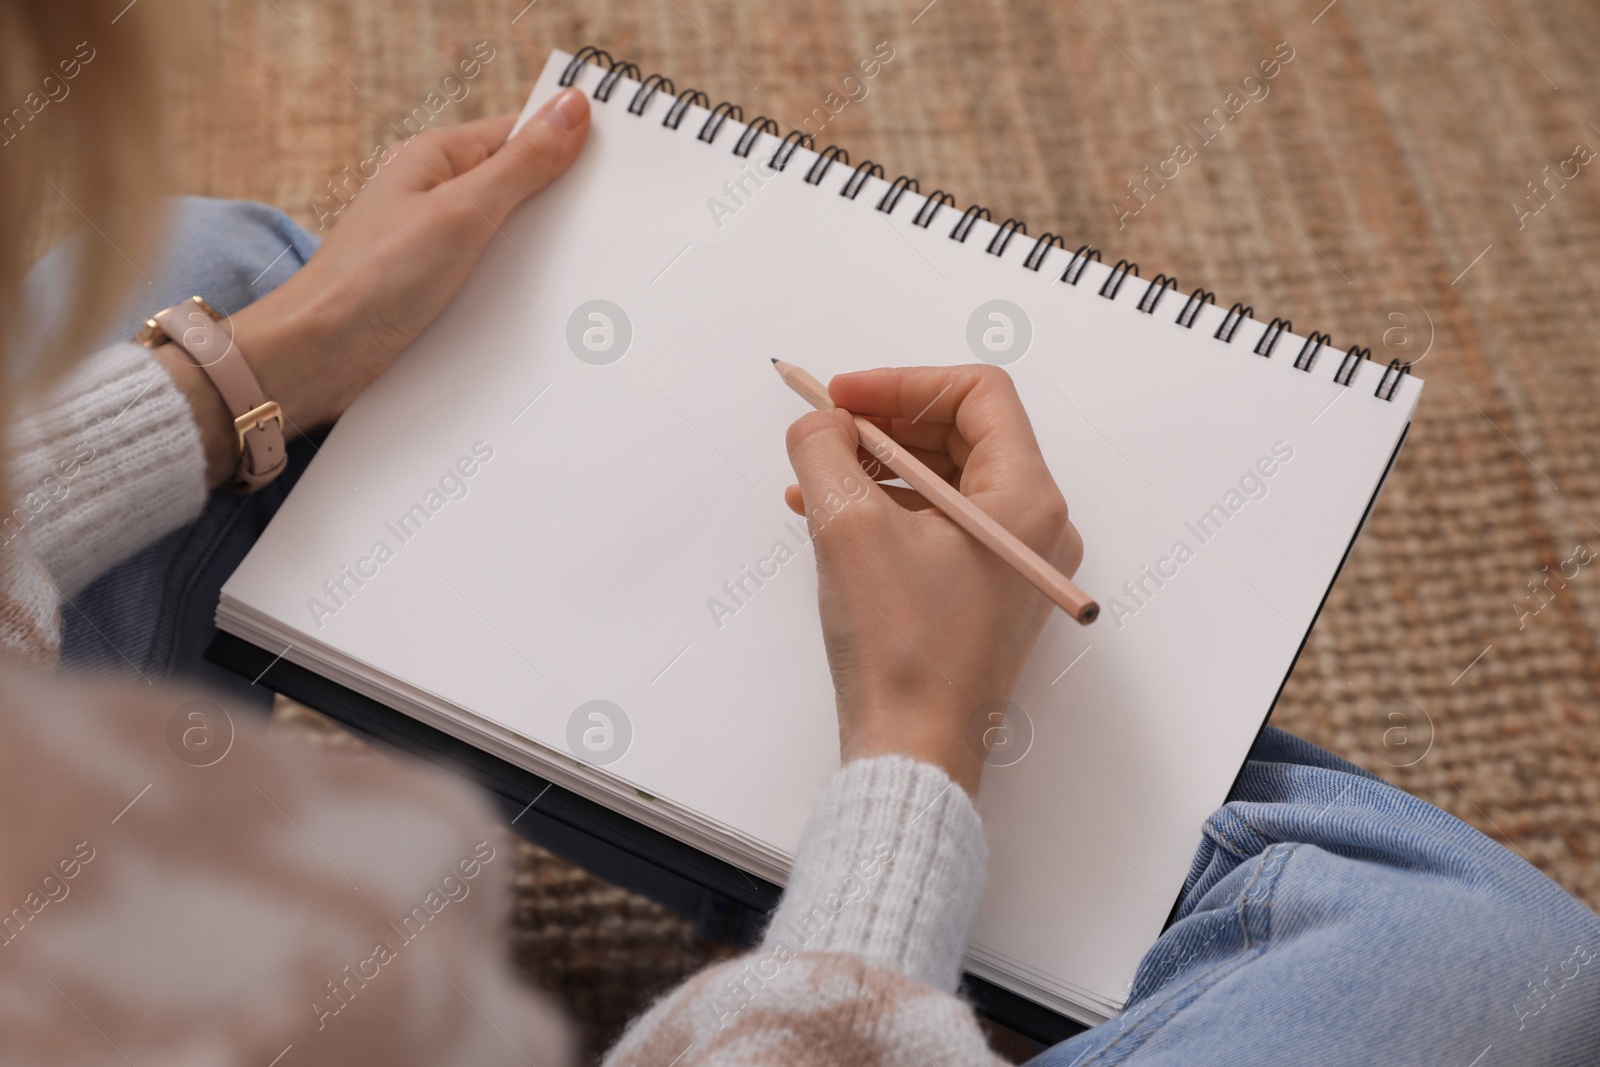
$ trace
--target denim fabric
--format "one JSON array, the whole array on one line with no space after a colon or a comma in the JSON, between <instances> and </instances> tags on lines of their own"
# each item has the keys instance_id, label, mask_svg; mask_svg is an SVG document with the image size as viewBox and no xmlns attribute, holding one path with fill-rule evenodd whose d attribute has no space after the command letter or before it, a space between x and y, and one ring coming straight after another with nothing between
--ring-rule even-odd
<instances>
[{"instance_id":1,"label":"denim fabric","mask_svg":"<svg viewBox=\"0 0 1600 1067\"><path fill-rule=\"evenodd\" d=\"M62 607L64 665L126 672L131 661L146 675L189 678L234 695L245 706L269 707L272 694L202 660L215 631L213 619L221 585L241 561L309 461L314 443L301 438L290 445L288 469L271 485L250 497L214 491L200 517L129 558ZM127 340L152 312L198 294L224 313L233 313L281 284L309 259L319 242L280 211L258 203L186 197L170 201L168 227L153 263L144 269L152 284L137 288L100 343ZM31 271L26 282L29 303L47 320L66 314L74 259L94 235L82 233L48 253Z\"/></svg>"},{"instance_id":2,"label":"denim fabric","mask_svg":"<svg viewBox=\"0 0 1600 1067\"><path fill-rule=\"evenodd\" d=\"M1303 740L1269 727L1258 740L1228 803L1209 818L1173 923L1142 960L1125 1012L1029 1061L1033 1067L1261 1065L1320 1067L1375 1064L1474 1067L1600 1064L1600 919L1516 854L1458 820Z\"/></svg>"},{"instance_id":3,"label":"denim fabric","mask_svg":"<svg viewBox=\"0 0 1600 1067\"><path fill-rule=\"evenodd\" d=\"M1600 1066L1600 919L1512 852L1443 812L1309 743L1269 727L1258 740L1229 801L1208 820L1173 923L1141 962L1126 1011L1109 1022L1060 1044L1030 1062L1036 1067L1262 1065L1320 1067L1373 1064L1502 1067L1509 1065ZM64 662L128 670L124 656L148 674L198 678L260 704L270 695L202 662L220 586L245 554L311 456L308 441L291 446L291 469L269 488L249 498L214 492L201 517L106 574L64 610ZM150 292L141 292L107 339L127 337L147 313L199 292L226 311L236 310L278 285L308 259L317 241L280 213L263 205L187 198L177 203L173 228ZM72 255L70 244L46 257L30 277L36 307L48 307Z\"/></svg>"}]
</instances>

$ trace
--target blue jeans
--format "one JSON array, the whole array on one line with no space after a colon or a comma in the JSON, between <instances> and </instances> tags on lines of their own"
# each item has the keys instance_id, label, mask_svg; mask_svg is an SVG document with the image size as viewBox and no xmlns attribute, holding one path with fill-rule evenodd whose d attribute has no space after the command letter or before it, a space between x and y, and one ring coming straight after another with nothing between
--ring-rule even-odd
<instances>
[{"instance_id":1,"label":"blue jeans","mask_svg":"<svg viewBox=\"0 0 1600 1067\"><path fill-rule=\"evenodd\" d=\"M62 606L62 660L75 667L125 672L131 662L147 675L189 678L233 696L237 704L265 709L271 705L272 693L202 659L215 633L213 619L221 585L243 559L311 458L314 442L300 438L288 447L289 467L272 485L248 497L221 491L212 493L201 516L121 563ZM280 285L310 258L320 241L275 208L255 203L184 196L169 203L169 225L149 274L153 284L137 289L104 334L102 344L128 339L152 312L199 294L224 313L233 313ZM49 317L63 312L74 260L85 234L52 249L31 271L26 281L29 304Z\"/></svg>"},{"instance_id":2,"label":"blue jeans","mask_svg":"<svg viewBox=\"0 0 1600 1067\"><path fill-rule=\"evenodd\" d=\"M1381 1063L1481 1067L1528 1064L1592 1067L1600 1063L1600 919L1510 851L1456 819L1315 746L1269 726L1258 740L1228 802L1208 820L1173 923L1142 960L1126 1010L1111 1021L1057 1045L1032 1061L1035 1067L1261 1065L1320 1067ZM64 660L125 669L124 655L148 673L194 677L264 703L267 694L203 662L220 585L246 553L309 458L310 447L299 441L288 474L251 498L214 493L202 516L110 571L64 610ZM308 258L317 242L279 212L257 204L187 199L177 205L174 233L154 287L109 335L126 337L145 314L196 293L232 311L272 289ZM58 249L29 278L43 298L66 266Z\"/></svg>"},{"instance_id":3,"label":"blue jeans","mask_svg":"<svg viewBox=\"0 0 1600 1067\"><path fill-rule=\"evenodd\" d=\"M1373 1064L1466 1067L1600 1064L1600 919L1523 859L1462 822L1310 743L1269 726L1257 741L1228 802L1209 818L1174 920L1141 962L1127 1007L1119 1016L1030 1060L1032 1067L1258 1065L1320 1067Z\"/></svg>"}]
</instances>

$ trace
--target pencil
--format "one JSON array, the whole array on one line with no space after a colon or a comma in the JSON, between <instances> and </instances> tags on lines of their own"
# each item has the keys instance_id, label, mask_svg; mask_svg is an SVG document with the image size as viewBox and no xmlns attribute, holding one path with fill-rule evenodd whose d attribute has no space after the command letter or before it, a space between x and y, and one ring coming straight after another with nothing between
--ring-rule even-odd
<instances>
[{"instance_id":1,"label":"pencil","mask_svg":"<svg viewBox=\"0 0 1600 1067\"><path fill-rule=\"evenodd\" d=\"M1098 604L1068 578L950 484L900 446L885 432L862 415L853 415L863 447L890 468L934 506L1018 572L1080 624L1089 624L1099 615ZM773 358L772 362L785 383L819 411L836 408L823 384L799 366Z\"/></svg>"}]
</instances>

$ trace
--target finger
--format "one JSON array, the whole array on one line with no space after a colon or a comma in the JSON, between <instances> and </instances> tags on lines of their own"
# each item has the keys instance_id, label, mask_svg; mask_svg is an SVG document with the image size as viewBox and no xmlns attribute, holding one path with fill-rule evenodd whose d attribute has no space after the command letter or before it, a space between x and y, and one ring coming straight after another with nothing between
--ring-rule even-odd
<instances>
[{"instance_id":1,"label":"finger","mask_svg":"<svg viewBox=\"0 0 1600 1067\"><path fill-rule=\"evenodd\" d=\"M839 406L864 415L953 425L959 437L948 439L952 458L964 468L963 489L970 496L990 488L1004 487L1026 494L1038 483L1053 483L1011 377L999 368L984 364L952 367L887 368L836 376L829 385L830 395Z\"/></svg>"},{"instance_id":2,"label":"finger","mask_svg":"<svg viewBox=\"0 0 1600 1067\"><path fill-rule=\"evenodd\" d=\"M514 112L428 130L398 145L393 169L400 184L416 190L429 190L446 179L460 176L486 160L508 137L516 118Z\"/></svg>"},{"instance_id":3,"label":"finger","mask_svg":"<svg viewBox=\"0 0 1600 1067\"><path fill-rule=\"evenodd\" d=\"M547 186L570 166L586 140L590 124L589 104L582 90L567 89L541 106L515 136L503 140L455 179L454 185L496 226L523 200ZM469 131L470 123L458 128L463 144L452 146L466 160L492 135L490 128Z\"/></svg>"},{"instance_id":4,"label":"finger","mask_svg":"<svg viewBox=\"0 0 1600 1067\"><path fill-rule=\"evenodd\" d=\"M917 491L902 486L880 486L897 504L909 510L918 511L930 509L934 506Z\"/></svg>"},{"instance_id":5,"label":"finger","mask_svg":"<svg viewBox=\"0 0 1600 1067\"><path fill-rule=\"evenodd\" d=\"M863 500L882 490L866 476L856 458L859 440L854 422L847 411L835 410L809 412L790 425L785 440L791 464L797 476L804 510L811 511L820 506L836 511L842 499Z\"/></svg>"},{"instance_id":6,"label":"finger","mask_svg":"<svg viewBox=\"0 0 1600 1067\"><path fill-rule=\"evenodd\" d=\"M915 457L940 477L954 484L959 480L960 470L948 453L927 451L903 446L902 451ZM890 466L865 449L858 449L857 459L867 475L877 481L891 480L901 477Z\"/></svg>"},{"instance_id":7,"label":"finger","mask_svg":"<svg viewBox=\"0 0 1600 1067\"><path fill-rule=\"evenodd\" d=\"M830 396L838 404L858 414L905 420L916 423L952 424L962 399L982 380L996 375L1005 376L998 368L981 365L963 365L947 367L880 368L837 375L829 383Z\"/></svg>"},{"instance_id":8,"label":"finger","mask_svg":"<svg viewBox=\"0 0 1600 1067\"><path fill-rule=\"evenodd\" d=\"M971 453L971 445L963 438L955 425L880 416L862 416L888 434L895 441L952 484L959 484L960 471L967 463ZM873 469L864 462L870 474Z\"/></svg>"},{"instance_id":9,"label":"finger","mask_svg":"<svg viewBox=\"0 0 1600 1067\"><path fill-rule=\"evenodd\" d=\"M803 515L805 511L803 497L799 484L791 484L784 490L784 499L787 506L798 515Z\"/></svg>"},{"instance_id":10,"label":"finger","mask_svg":"<svg viewBox=\"0 0 1600 1067\"><path fill-rule=\"evenodd\" d=\"M907 446L934 452L950 452L954 440L959 438L959 433L952 424L932 422L926 420L914 421L908 419L879 416L864 416L899 443Z\"/></svg>"}]
</instances>

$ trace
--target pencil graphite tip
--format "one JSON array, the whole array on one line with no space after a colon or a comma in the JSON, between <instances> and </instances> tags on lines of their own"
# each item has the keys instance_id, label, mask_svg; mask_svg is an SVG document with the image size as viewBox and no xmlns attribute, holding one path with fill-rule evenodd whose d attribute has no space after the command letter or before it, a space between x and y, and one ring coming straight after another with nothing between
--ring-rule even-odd
<instances>
[{"instance_id":1,"label":"pencil graphite tip","mask_svg":"<svg viewBox=\"0 0 1600 1067\"><path fill-rule=\"evenodd\" d=\"M780 362L776 357L772 357L771 362L775 365Z\"/></svg>"}]
</instances>

